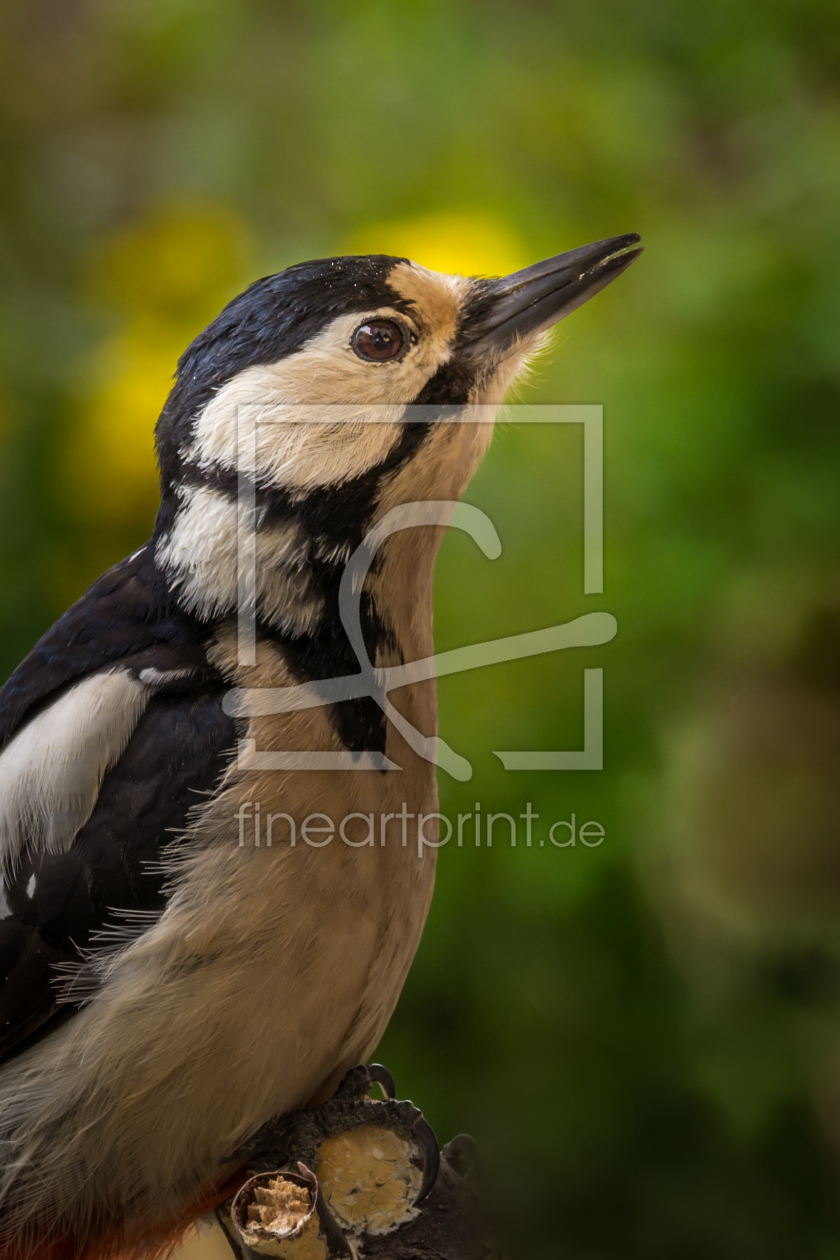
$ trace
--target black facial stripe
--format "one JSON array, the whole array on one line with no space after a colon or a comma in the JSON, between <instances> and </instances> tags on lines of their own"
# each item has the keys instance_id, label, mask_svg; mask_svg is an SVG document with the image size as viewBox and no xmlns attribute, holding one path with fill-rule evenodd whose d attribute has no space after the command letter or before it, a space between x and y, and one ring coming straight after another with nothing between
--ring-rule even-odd
<instances>
[{"instance_id":1,"label":"black facial stripe","mask_svg":"<svg viewBox=\"0 0 840 1260\"><path fill-rule=\"evenodd\" d=\"M414 456L428 436L434 423L442 417L442 408L428 408L422 416L404 424L398 439L385 457L365 472L341 482L307 491L258 484L255 489L255 500L262 524L267 526L290 522L300 525L307 536L330 549L337 546L353 550L361 541L372 517L383 481L400 470ZM214 488L234 499L237 495L239 484L238 471L214 466L209 468L189 462L181 466L178 485ZM176 496L166 495L155 525L155 540L159 539L171 530L179 505Z\"/></svg>"},{"instance_id":2,"label":"black facial stripe","mask_svg":"<svg viewBox=\"0 0 840 1260\"><path fill-rule=\"evenodd\" d=\"M258 621L258 634L277 643L296 681L351 676L359 673L359 661L348 640L338 615L338 587L343 569L342 565L324 565L320 577L328 598L327 611L315 633L298 636L282 635L270 626ZM332 704L329 708L330 723L343 744L348 750L385 752L386 720L383 711L371 697ZM372 598L364 591L360 601L360 620L363 637L370 659L374 661L376 651L385 647L398 651L395 635L384 623ZM402 654L398 652L398 659L402 662Z\"/></svg>"},{"instance_id":3,"label":"black facial stripe","mask_svg":"<svg viewBox=\"0 0 840 1260\"><path fill-rule=\"evenodd\" d=\"M402 259L377 256L326 260L305 264L258 282L228 306L190 346L179 363L178 379L157 426L164 498L155 531L156 540L170 531L178 505L173 490L179 485L209 485L235 498L238 481L237 473L184 465L181 453L191 437L194 420L224 383L249 366L276 362L298 350L332 320L348 312L373 310L386 306L409 314L413 304L389 288L385 279ZM369 471L339 484L307 493L257 486L256 501L263 527L286 522L296 524L308 541L307 570L314 598L323 604L323 615L315 632L303 635L282 634L266 624L260 630L278 643L293 675L300 680L330 677L359 671L338 615L338 592L343 566L368 529L384 482L415 456L434 424L467 402L476 376L466 359L457 358L443 365L416 396L413 406L427 408L425 415L414 413L389 454ZM385 719L378 706L369 699L336 705L332 715L338 735L349 749L384 749ZM361 608L363 634L371 659L384 645L398 651L372 600L364 598Z\"/></svg>"},{"instance_id":4,"label":"black facial stripe","mask_svg":"<svg viewBox=\"0 0 840 1260\"><path fill-rule=\"evenodd\" d=\"M440 367L428 381L415 400L415 405L426 407L435 412L437 419L443 419L447 413L457 413L458 409L468 403L471 390L475 384L476 376L475 369L467 359L456 354Z\"/></svg>"},{"instance_id":5,"label":"black facial stripe","mask_svg":"<svg viewBox=\"0 0 840 1260\"><path fill-rule=\"evenodd\" d=\"M278 643L292 673L298 680L335 677L359 673L359 664L340 621L338 599L339 587L347 557L359 546L369 527L384 479L398 471L414 456L431 431L431 421L405 423L401 437L387 457L367 472L325 492L315 492L293 505L294 515L313 542L326 543L325 551L337 546L343 548L341 559L322 560L311 552L309 568L314 587L324 602L324 612L319 627L313 634L300 636L270 634ZM384 752L386 733L385 715L373 699L365 698L331 706L330 716L337 734L347 749ZM397 650L398 645L370 596L363 592L359 607L363 639L371 661L382 648ZM290 505L268 495L267 523L275 519L284 519Z\"/></svg>"},{"instance_id":6,"label":"black facial stripe","mask_svg":"<svg viewBox=\"0 0 840 1260\"><path fill-rule=\"evenodd\" d=\"M405 466L417 454L443 409L429 407L422 418L404 424L399 437L386 457L366 472L344 482L304 493L273 487L256 487L255 497L263 528L282 523L295 523L309 542L306 567L314 597L323 602L323 613L316 631L299 635L287 634L264 622L258 621L259 634L277 644L297 682L359 673L359 664L340 622L338 599L339 586L347 557L360 545L369 527L384 481ZM348 749L385 751L385 717L378 705L368 698L334 705L330 713L337 735ZM399 647L369 596L363 594L360 609L363 638L371 660L383 646L395 651ZM188 464L182 471L182 484L210 486L235 499L239 476L234 470L208 469ZM172 527L177 504L170 495L168 508L159 515L155 538ZM337 557L325 558L336 551Z\"/></svg>"}]
</instances>

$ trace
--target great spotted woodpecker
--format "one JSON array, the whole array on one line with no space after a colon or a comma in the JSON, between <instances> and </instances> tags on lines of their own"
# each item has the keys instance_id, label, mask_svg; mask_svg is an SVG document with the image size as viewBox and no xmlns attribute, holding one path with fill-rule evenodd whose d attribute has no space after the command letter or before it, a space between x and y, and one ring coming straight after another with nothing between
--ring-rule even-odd
<instances>
[{"instance_id":1,"label":"great spotted woodpecker","mask_svg":"<svg viewBox=\"0 0 840 1260\"><path fill-rule=\"evenodd\" d=\"M433 272L403 257L342 257L305 263L258 281L230 303L186 351L156 429L162 500L151 541L101 577L37 644L0 693L0 1258L97 1256L163 1244L221 1193L227 1155L272 1117L323 1099L374 1049L391 1015L419 941L432 894L435 850L402 843L310 845L290 842L305 817L432 815L437 808L434 764L416 752L370 697L249 719L232 717L224 698L231 688L276 688L350 674L358 665L339 616L338 593L346 560L377 521L402 503L459 498L489 444L491 425L448 423L463 406L496 405L551 326L619 275L641 252L633 233L565 253L502 279L475 279ZM406 529L384 540L360 601L366 649L377 666L411 661L432 654L432 572L443 529ZM379 752L402 773L251 769L233 753L243 738L263 749ZM243 474L251 486L256 560L253 656L244 664L237 649L241 515L237 497ZM402 717L430 737L437 728L434 680L404 686L394 701ZM280 816L271 844L241 843L242 818ZM252 416L246 468L240 439L243 414Z\"/></svg>"}]
</instances>

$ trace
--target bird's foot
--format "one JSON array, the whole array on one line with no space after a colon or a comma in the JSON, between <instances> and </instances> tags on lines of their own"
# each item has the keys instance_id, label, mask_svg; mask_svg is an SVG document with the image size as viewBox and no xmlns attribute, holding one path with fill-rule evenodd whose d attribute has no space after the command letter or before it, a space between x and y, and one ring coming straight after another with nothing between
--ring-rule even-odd
<instances>
[{"instance_id":1,"label":"bird's foot","mask_svg":"<svg viewBox=\"0 0 840 1260\"><path fill-rule=\"evenodd\" d=\"M323 1201L344 1234L352 1240L389 1233L417 1216L419 1205L435 1184L441 1157L434 1132L413 1102L396 1100L393 1076L381 1064L352 1069L331 1099L314 1109L296 1112L267 1123L237 1154L247 1160L251 1176L286 1171L296 1175L302 1167L316 1175ZM377 1083L385 1097L377 1101L370 1096Z\"/></svg>"}]
</instances>

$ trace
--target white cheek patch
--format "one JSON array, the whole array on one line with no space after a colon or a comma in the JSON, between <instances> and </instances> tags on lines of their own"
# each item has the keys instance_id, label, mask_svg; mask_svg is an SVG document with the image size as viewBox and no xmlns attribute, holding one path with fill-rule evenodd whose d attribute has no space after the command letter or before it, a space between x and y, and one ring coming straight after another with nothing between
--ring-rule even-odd
<instances>
[{"instance_id":1,"label":"white cheek patch","mask_svg":"<svg viewBox=\"0 0 840 1260\"><path fill-rule=\"evenodd\" d=\"M395 362L371 363L360 358L350 346L352 335L367 317L397 315L386 310L367 316L362 313L339 317L296 353L272 365L248 367L220 389L197 419L194 438L184 457L206 468L242 469L263 483L305 491L340 483L361 475L384 460L400 437L402 408L414 399L448 350L421 341Z\"/></svg>"},{"instance_id":2,"label":"white cheek patch","mask_svg":"<svg viewBox=\"0 0 840 1260\"><path fill-rule=\"evenodd\" d=\"M181 504L171 531L158 545L156 561L163 568L189 610L207 619L232 614L238 606L239 543L242 526L235 500L219 490L205 486L190 486L179 489ZM291 523L256 529L256 599L261 615L285 632L303 633L314 627L319 617L323 601L312 590L307 568L307 539L299 527Z\"/></svg>"},{"instance_id":3,"label":"white cheek patch","mask_svg":"<svg viewBox=\"0 0 840 1260\"><path fill-rule=\"evenodd\" d=\"M105 772L119 760L148 702L149 690L124 671L116 671L91 677L76 685L30 722L10 741L0 756L0 863L5 870L10 869L26 844L49 853L65 853L93 811Z\"/></svg>"},{"instance_id":4,"label":"white cheek patch","mask_svg":"<svg viewBox=\"0 0 840 1260\"><path fill-rule=\"evenodd\" d=\"M262 483L307 491L340 483L359 476L383 461L400 438L403 408L416 398L426 383L451 356L462 303L471 288L471 281L428 271L413 264L400 263L389 274L389 284L412 303L412 317L387 307L338 317L297 352L273 364L247 368L222 387L197 418L192 444L182 454L202 467L245 470ZM416 338L401 359L372 363L357 356L350 344L354 333L367 319L391 317L411 326Z\"/></svg>"},{"instance_id":5,"label":"white cheek patch","mask_svg":"<svg viewBox=\"0 0 840 1260\"><path fill-rule=\"evenodd\" d=\"M403 410L368 397L366 406L346 404L338 393L334 403L306 403L307 391L302 382L290 383L291 367L301 367L294 356L271 367L249 367L220 389L197 420L194 440L184 457L206 469L242 470L264 484L306 491L359 476L384 459L399 436L398 422ZM317 357L313 355L306 365L307 375L317 372Z\"/></svg>"}]
</instances>

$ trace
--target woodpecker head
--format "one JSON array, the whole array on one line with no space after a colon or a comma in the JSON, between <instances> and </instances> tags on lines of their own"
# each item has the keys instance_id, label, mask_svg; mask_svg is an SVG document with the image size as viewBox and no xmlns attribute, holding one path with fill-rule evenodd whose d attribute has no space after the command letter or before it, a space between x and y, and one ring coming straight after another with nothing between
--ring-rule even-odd
<instances>
[{"instance_id":1,"label":"woodpecker head","mask_svg":"<svg viewBox=\"0 0 840 1260\"><path fill-rule=\"evenodd\" d=\"M406 259L379 255L342 257L300 264L256 282L231 302L186 351L156 430L163 500L155 535L155 559L186 606L204 617L230 612L237 588L233 577L237 483L246 475L257 489L258 560L298 576L261 611L293 632L305 629L312 612L310 565L344 561L377 515L401 500L458 498L490 440L490 425L452 426L453 410L472 404L498 404L549 328L619 275L642 252L637 234L627 234L565 253L500 279L477 279L434 272Z\"/></svg>"}]
</instances>

